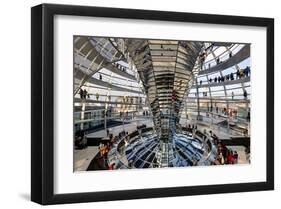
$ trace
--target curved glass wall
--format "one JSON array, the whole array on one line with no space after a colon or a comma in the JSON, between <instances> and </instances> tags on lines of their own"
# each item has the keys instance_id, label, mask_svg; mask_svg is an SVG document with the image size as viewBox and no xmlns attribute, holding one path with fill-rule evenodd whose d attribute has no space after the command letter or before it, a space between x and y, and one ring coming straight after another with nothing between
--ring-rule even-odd
<instances>
[{"instance_id":1,"label":"curved glass wall","mask_svg":"<svg viewBox=\"0 0 281 209\"><path fill-rule=\"evenodd\" d=\"M134 168L172 167L221 164L221 149L230 151L226 145L239 147L233 153L241 152L241 163L248 163L249 156L251 92L250 80L251 74L250 44L238 43L201 42L115 38L76 36L74 40L74 118L75 170L92 170ZM231 144L229 140L222 144L222 140L245 137L245 144ZM100 159L104 159L102 149L106 150L106 164L100 163ZM84 159L86 155L93 160L87 163ZM243 146L244 151L239 150Z\"/></svg>"}]
</instances>

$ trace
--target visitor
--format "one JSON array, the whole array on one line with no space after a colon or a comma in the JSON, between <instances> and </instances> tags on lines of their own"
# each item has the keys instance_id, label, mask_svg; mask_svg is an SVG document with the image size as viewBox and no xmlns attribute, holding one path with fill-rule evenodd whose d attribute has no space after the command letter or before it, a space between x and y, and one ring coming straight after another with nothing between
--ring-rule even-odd
<instances>
[{"instance_id":1,"label":"visitor","mask_svg":"<svg viewBox=\"0 0 281 209\"><path fill-rule=\"evenodd\" d=\"M88 94L87 90L85 89L84 88L83 94L83 98L86 99Z\"/></svg>"},{"instance_id":2,"label":"visitor","mask_svg":"<svg viewBox=\"0 0 281 209\"><path fill-rule=\"evenodd\" d=\"M244 90L244 94L242 95L244 95L244 99L247 99L248 94L246 90Z\"/></svg>"},{"instance_id":3,"label":"visitor","mask_svg":"<svg viewBox=\"0 0 281 209\"><path fill-rule=\"evenodd\" d=\"M215 133L214 135L213 133L212 137L215 145L218 145L218 138Z\"/></svg>"},{"instance_id":4,"label":"visitor","mask_svg":"<svg viewBox=\"0 0 281 209\"><path fill-rule=\"evenodd\" d=\"M234 164L237 164L238 162L238 155L237 151L234 151L234 155L233 156L234 160Z\"/></svg>"},{"instance_id":5,"label":"visitor","mask_svg":"<svg viewBox=\"0 0 281 209\"><path fill-rule=\"evenodd\" d=\"M228 150L224 144L223 145L221 141L220 141L222 149L222 153L224 157L225 160L227 157L227 152Z\"/></svg>"},{"instance_id":6,"label":"visitor","mask_svg":"<svg viewBox=\"0 0 281 209\"><path fill-rule=\"evenodd\" d=\"M80 97L82 100L83 98L83 89L81 87L79 91Z\"/></svg>"},{"instance_id":7,"label":"visitor","mask_svg":"<svg viewBox=\"0 0 281 209\"><path fill-rule=\"evenodd\" d=\"M74 144L76 149L83 149L87 147L87 140L85 136L85 132L83 130L80 130L76 131L75 135L75 139Z\"/></svg>"},{"instance_id":8,"label":"visitor","mask_svg":"<svg viewBox=\"0 0 281 209\"><path fill-rule=\"evenodd\" d=\"M228 81L230 79L230 75L228 75L230 74L226 75L226 80Z\"/></svg>"},{"instance_id":9,"label":"visitor","mask_svg":"<svg viewBox=\"0 0 281 209\"><path fill-rule=\"evenodd\" d=\"M234 98L234 92L232 90L232 101Z\"/></svg>"},{"instance_id":10,"label":"visitor","mask_svg":"<svg viewBox=\"0 0 281 209\"><path fill-rule=\"evenodd\" d=\"M251 73L251 70L249 66L247 66L247 73L249 77Z\"/></svg>"},{"instance_id":11,"label":"visitor","mask_svg":"<svg viewBox=\"0 0 281 209\"><path fill-rule=\"evenodd\" d=\"M231 150L229 150L227 156L227 164L234 164L234 162L233 151Z\"/></svg>"},{"instance_id":12,"label":"visitor","mask_svg":"<svg viewBox=\"0 0 281 209\"><path fill-rule=\"evenodd\" d=\"M101 141L98 147L100 154L102 155L104 149L104 145Z\"/></svg>"},{"instance_id":13,"label":"visitor","mask_svg":"<svg viewBox=\"0 0 281 209\"><path fill-rule=\"evenodd\" d=\"M247 116L247 121L250 122L250 111L248 111Z\"/></svg>"},{"instance_id":14,"label":"visitor","mask_svg":"<svg viewBox=\"0 0 281 209\"><path fill-rule=\"evenodd\" d=\"M99 78L101 81L102 79L102 75L100 73Z\"/></svg>"},{"instance_id":15,"label":"visitor","mask_svg":"<svg viewBox=\"0 0 281 209\"><path fill-rule=\"evenodd\" d=\"M244 76L244 70L242 69L241 68L239 72L240 78L243 78Z\"/></svg>"},{"instance_id":16,"label":"visitor","mask_svg":"<svg viewBox=\"0 0 281 209\"><path fill-rule=\"evenodd\" d=\"M203 66L206 56L205 50L204 52L200 53L199 56L200 63L200 67L203 71Z\"/></svg>"},{"instance_id":17,"label":"visitor","mask_svg":"<svg viewBox=\"0 0 281 209\"><path fill-rule=\"evenodd\" d=\"M219 57L216 59L217 65L220 64L220 58Z\"/></svg>"},{"instance_id":18,"label":"visitor","mask_svg":"<svg viewBox=\"0 0 281 209\"><path fill-rule=\"evenodd\" d=\"M230 80L234 80L234 74L231 72L230 76Z\"/></svg>"},{"instance_id":19,"label":"visitor","mask_svg":"<svg viewBox=\"0 0 281 209\"><path fill-rule=\"evenodd\" d=\"M223 114L227 114L226 113L227 110L225 106L223 109Z\"/></svg>"},{"instance_id":20,"label":"visitor","mask_svg":"<svg viewBox=\"0 0 281 209\"><path fill-rule=\"evenodd\" d=\"M244 70L244 73L246 77L248 77L250 73L250 69L248 65Z\"/></svg>"},{"instance_id":21,"label":"visitor","mask_svg":"<svg viewBox=\"0 0 281 209\"><path fill-rule=\"evenodd\" d=\"M221 165L224 165L225 161L222 153L221 151L218 156L218 159L217 159Z\"/></svg>"}]
</instances>

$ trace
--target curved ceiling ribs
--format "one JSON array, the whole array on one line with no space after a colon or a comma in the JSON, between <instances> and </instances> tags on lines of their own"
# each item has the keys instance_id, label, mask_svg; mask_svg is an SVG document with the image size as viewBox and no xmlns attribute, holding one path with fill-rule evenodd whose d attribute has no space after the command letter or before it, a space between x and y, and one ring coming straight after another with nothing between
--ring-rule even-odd
<instances>
[{"instance_id":1,"label":"curved ceiling ribs","mask_svg":"<svg viewBox=\"0 0 281 209\"><path fill-rule=\"evenodd\" d=\"M98 38L82 36L74 37L74 64L75 69L79 69L85 74L79 81L75 81L75 87L74 94L76 94L81 86L83 86L85 82L101 69L113 63L124 59L124 55L118 50L108 38ZM75 70L74 76L76 72Z\"/></svg>"}]
</instances>

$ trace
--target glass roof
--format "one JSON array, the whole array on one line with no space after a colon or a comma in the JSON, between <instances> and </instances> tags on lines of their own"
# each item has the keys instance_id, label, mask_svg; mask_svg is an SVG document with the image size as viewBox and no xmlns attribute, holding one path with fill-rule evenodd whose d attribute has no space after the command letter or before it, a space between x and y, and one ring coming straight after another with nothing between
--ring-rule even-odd
<instances>
[{"instance_id":1,"label":"glass roof","mask_svg":"<svg viewBox=\"0 0 281 209\"><path fill-rule=\"evenodd\" d=\"M85 88L89 92L89 96L93 101L97 100L107 102L110 100L112 104L119 99L123 97L134 97L143 98L144 107L149 108L149 103L152 104L157 96L159 99L157 105L160 111L166 111L168 103L164 102L172 95L174 90L177 89L177 94L182 100L184 106L181 110L181 115L191 114L201 111L206 111L210 107L221 109L226 108L249 108L249 102L251 94L250 78L251 66L249 53L249 44L223 43L197 42L194 46L189 42L177 41L155 40L140 40L109 38L79 37L75 37L74 41L75 93L75 97L79 99L79 88ZM200 56L194 56L189 53L196 51L196 46L203 55L204 61ZM162 89L161 82L170 82L170 88ZM190 84L190 88L186 91L181 88ZM153 69L153 72L149 73L147 69ZM248 94L245 100L245 90ZM234 57L238 62L233 63ZM89 103L89 106L93 105L93 103ZM138 76L135 75L138 70ZM193 75L195 79L191 79ZM79 106L79 102L75 104Z\"/></svg>"}]
</instances>

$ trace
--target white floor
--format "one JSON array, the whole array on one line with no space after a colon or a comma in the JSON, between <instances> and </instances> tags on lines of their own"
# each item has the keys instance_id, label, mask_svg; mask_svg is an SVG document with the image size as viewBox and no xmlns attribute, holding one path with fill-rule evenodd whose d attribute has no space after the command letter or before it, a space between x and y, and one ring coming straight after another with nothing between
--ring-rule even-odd
<instances>
[{"instance_id":1,"label":"white floor","mask_svg":"<svg viewBox=\"0 0 281 209\"><path fill-rule=\"evenodd\" d=\"M98 152L98 146L90 146L85 149L81 150L75 150L74 153L74 170L77 171L85 171L88 167L91 161Z\"/></svg>"},{"instance_id":2,"label":"white floor","mask_svg":"<svg viewBox=\"0 0 281 209\"><path fill-rule=\"evenodd\" d=\"M139 120L131 122L128 124L121 125L110 128L109 127L109 132L113 134L113 136L115 136L119 134L120 132L124 130L126 132L130 133L136 130L136 127L141 125L144 124L148 127L152 127L153 126L153 122L151 120L143 119L139 119ZM95 137L102 138L107 136L106 131L107 130L102 130L86 135L89 137Z\"/></svg>"},{"instance_id":3,"label":"white floor","mask_svg":"<svg viewBox=\"0 0 281 209\"><path fill-rule=\"evenodd\" d=\"M225 140L229 139L230 141L231 137L241 137L241 135L231 134L227 132L229 131L225 128L220 127L213 125L215 126L211 126L210 124L199 122L193 121L194 124L197 124L197 129L201 131L203 134L204 130L206 130L208 134L210 130L215 134L219 137L217 138L223 139L227 139ZM184 124L183 122L182 124Z\"/></svg>"}]
</instances>

